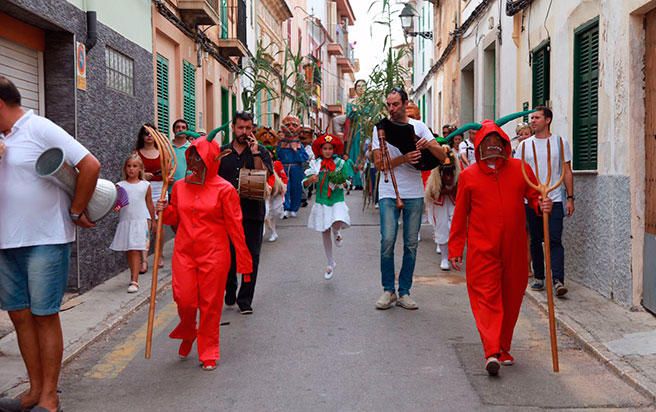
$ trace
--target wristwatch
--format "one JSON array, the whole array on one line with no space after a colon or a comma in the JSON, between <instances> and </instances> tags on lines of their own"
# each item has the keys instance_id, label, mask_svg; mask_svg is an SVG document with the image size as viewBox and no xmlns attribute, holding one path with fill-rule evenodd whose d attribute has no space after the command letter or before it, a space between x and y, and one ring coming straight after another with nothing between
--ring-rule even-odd
<instances>
[{"instance_id":1,"label":"wristwatch","mask_svg":"<svg viewBox=\"0 0 656 412\"><path fill-rule=\"evenodd\" d=\"M573 195L568 195L567 197L568 201L570 199L574 201L575 200L575 196Z\"/></svg>"},{"instance_id":2,"label":"wristwatch","mask_svg":"<svg viewBox=\"0 0 656 412\"><path fill-rule=\"evenodd\" d=\"M74 222L79 220L81 216L81 213L75 213L69 212L69 215L72 221Z\"/></svg>"}]
</instances>

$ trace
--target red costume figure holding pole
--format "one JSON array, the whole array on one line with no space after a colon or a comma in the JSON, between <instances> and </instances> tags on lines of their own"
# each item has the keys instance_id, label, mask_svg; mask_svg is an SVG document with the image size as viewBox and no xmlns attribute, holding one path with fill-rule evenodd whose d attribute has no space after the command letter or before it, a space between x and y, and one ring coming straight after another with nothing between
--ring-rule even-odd
<instances>
[{"instance_id":1,"label":"red costume figure holding pole","mask_svg":"<svg viewBox=\"0 0 656 412\"><path fill-rule=\"evenodd\" d=\"M512 338L528 279L527 268L525 217L524 198L537 213L551 211L552 203L548 197L543 201L539 193L525 181L522 171L522 162L511 157L512 150L509 138L500 126L524 113L510 115L496 121L486 120L479 124L468 124L450 134L449 139L470 129L478 130L474 139L475 153L477 162L460 173L456 203L449 240L449 260L456 270L460 271L465 243L467 248L466 282L472 310L482 342L486 360L485 368L491 376L497 375L501 365L512 365L514 360L510 353ZM531 181L537 183L536 178L528 167L526 173Z\"/></svg>"},{"instance_id":2,"label":"red costume figure holding pole","mask_svg":"<svg viewBox=\"0 0 656 412\"><path fill-rule=\"evenodd\" d=\"M172 283L174 299L177 304L180 321L169 337L181 340L179 354L181 358L187 358L197 338L198 354L204 370L214 370L220 357L219 344L219 327L228 272L230 265L230 242L235 246L237 262L237 271L244 274L252 273L252 259L245 242L239 198L236 190L229 182L218 176L220 147L212 141L216 133L212 131L208 137L195 140L186 152L188 174L185 179L176 181L173 187L170 205L163 201L158 202L158 210L163 210L162 218L165 225L178 226L172 262L173 279ZM198 327L196 320L200 310L200 321ZM249 276L245 276L245 281L250 281Z\"/></svg>"}]
</instances>

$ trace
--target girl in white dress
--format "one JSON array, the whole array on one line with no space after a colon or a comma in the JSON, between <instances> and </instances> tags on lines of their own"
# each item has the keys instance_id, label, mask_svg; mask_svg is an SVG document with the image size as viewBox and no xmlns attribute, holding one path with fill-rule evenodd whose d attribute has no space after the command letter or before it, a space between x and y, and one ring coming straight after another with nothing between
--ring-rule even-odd
<instances>
[{"instance_id":1,"label":"girl in white dress","mask_svg":"<svg viewBox=\"0 0 656 412\"><path fill-rule=\"evenodd\" d=\"M327 135L321 135L314 141L312 147L316 157L305 172L304 184L306 187L312 184L317 184L317 194L308 221L308 227L322 233L323 245L327 260L327 266L323 276L327 281L333 277L336 264L333 255L331 230L334 237L335 246L341 247L343 239L341 230L350 227L349 209L346 204L344 196L344 189L348 176L346 162L339 157L343 152L344 146L340 139L335 136Z\"/></svg>"},{"instance_id":2,"label":"girl in white dress","mask_svg":"<svg viewBox=\"0 0 656 412\"><path fill-rule=\"evenodd\" d=\"M142 253L149 249L149 233L155 215L151 192L150 183L144 179L144 163L137 154L132 154L126 160L123 167L123 180L116 184L121 187L127 192L129 203L119 210L119 221L113 241L109 248L115 251L127 251L127 259L131 274L131 281L128 289L128 293L138 292L139 286L138 281L139 271L142 261Z\"/></svg>"}]
</instances>

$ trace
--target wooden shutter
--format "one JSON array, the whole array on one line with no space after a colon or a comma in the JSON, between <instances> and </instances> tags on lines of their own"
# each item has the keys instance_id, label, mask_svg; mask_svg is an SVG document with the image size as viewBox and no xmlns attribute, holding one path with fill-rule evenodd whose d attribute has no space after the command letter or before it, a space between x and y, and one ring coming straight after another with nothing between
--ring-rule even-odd
<instances>
[{"instance_id":1,"label":"wooden shutter","mask_svg":"<svg viewBox=\"0 0 656 412\"><path fill-rule=\"evenodd\" d=\"M599 40L599 25L597 19L575 31L574 64L573 133L573 165L575 170L597 170L598 108L599 64L598 60Z\"/></svg>"},{"instance_id":2,"label":"wooden shutter","mask_svg":"<svg viewBox=\"0 0 656 412\"><path fill-rule=\"evenodd\" d=\"M229 22L228 9L228 0L221 0L221 11L220 9L221 16L220 14L221 22L221 31L220 33L221 39L227 39L228 37L228 26Z\"/></svg>"},{"instance_id":3,"label":"wooden shutter","mask_svg":"<svg viewBox=\"0 0 656 412\"><path fill-rule=\"evenodd\" d=\"M532 54L532 83L533 87L532 94L532 103L534 107L542 105L546 105L549 99L550 79L550 46L548 42L534 50Z\"/></svg>"},{"instance_id":4,"label":"wooden shutter","mask_svg":"<svg viewBox=\"0 0 656 412\"><path fill-rule=\"evenodd\" d=\"M232 103L232 109L233 117L237 110L237 96L234 94L232 94L232 99L231 97Z\"/></svg>"},{"instance_id":5,"label":"wooden shutter","mask_svg":"<svg viewBox=\"0 0 656 412\"><path fill-rule=\"evenodd\" d=\"M229 94L228 90L222 87L221 90L221 123L222 125L226 123L230 120L229 113ZM228 143L229 139L229 132L224 134L223 144Z\"/></svg>"},{"instance_id":6,"label":"wooden shutter","mask_svg":"<svg viewBox=\"0 0 656 412\"><path fill-rule=\"evenodd\" d=\"M156 64L157 78L157 126L160 132L168 136L169 134L169 65L168 60L161 55L157 54Z\"/></svg>"},{"instance_id":7,"label":"wooden shutter","mask_svg":"<svg viewBox=\"0 0 656 412\"><path fill-rule=\"evenodd\" d=\"M195 131L196 129L196 107L195 84L195 73L196 69L194 65L186 61L183 61L183 116L188 125L190 130Z\"/></svg>"}]
</instances>

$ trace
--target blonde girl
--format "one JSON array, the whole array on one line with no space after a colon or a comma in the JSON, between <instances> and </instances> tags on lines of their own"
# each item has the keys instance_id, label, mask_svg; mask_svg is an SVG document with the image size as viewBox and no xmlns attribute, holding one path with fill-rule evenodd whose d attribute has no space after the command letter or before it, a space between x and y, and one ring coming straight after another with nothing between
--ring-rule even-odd
<instances>
[{"instance_id":1,"label":"blonde girl","mask_svg":"<svg viewBox=\"0 0 656 412\"><path fill-rule=\"evenodd\" d=\"M137 154L132 154L125 160L122 171L124 179L116 184L127 192L129 203L119 210L119 222L110 249L117 251L126 251L127 259L131 274L131 279L127 292L134 293L139 290L138 278L142 264L142 254L149 249L149 233L155 215L150 183L144 179L144 163Z\"/></svg>"}]
</instances>

